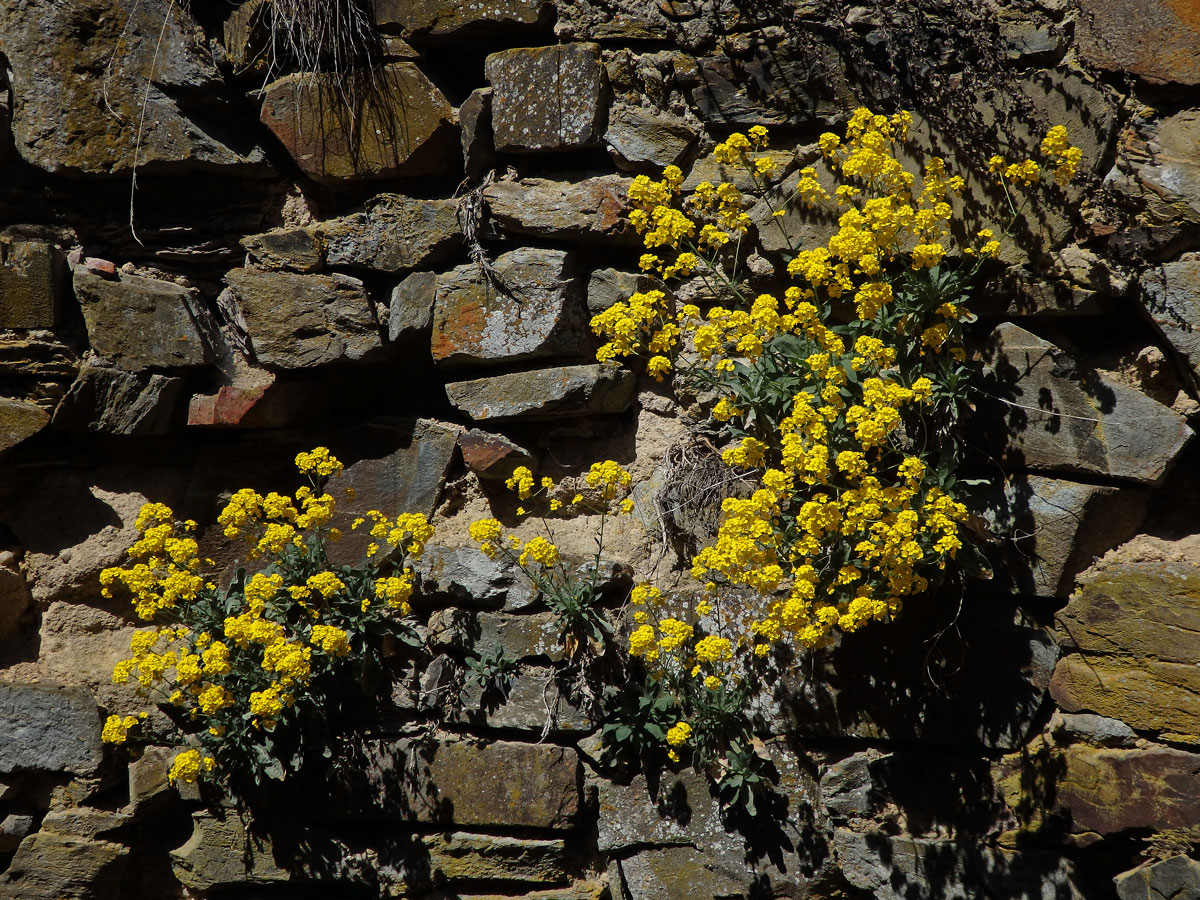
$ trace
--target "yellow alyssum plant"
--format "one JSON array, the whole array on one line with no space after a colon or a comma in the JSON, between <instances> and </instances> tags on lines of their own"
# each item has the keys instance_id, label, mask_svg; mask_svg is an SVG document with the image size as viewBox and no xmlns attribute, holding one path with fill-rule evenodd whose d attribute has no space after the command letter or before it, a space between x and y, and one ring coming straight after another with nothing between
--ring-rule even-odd
<instances>
[{"instance_id":1,"label":"yellow alyssum plant","mask_svg":"<svg viewBox=\"0 0 1200 900\"><path fill-rule=\"evenodd\" d=\"M128 550L129 564L103 570L100 580L105 597L122 588L130 595L137 618L153 625L133 633L129 657L115 665L113 682L134 684L137 695L163 706L191 745L176 755L169 777L189 782L213 772L277 779L330 752L329 722L345 700L345 682L352 679L367 687L379 669L382 637L387 633L416 645L408 600L413 590L412 562L435 532L423 514L402 514L393 519L374 509L352 526L370 525L371 542L357 565L331 566L326 544L342 537L330 524L337 502L326 486L344 467L325 447L296 456L297 469L310 481L291 495L238 490L217 517L226 537L242 540L258 571L238 570L227 588L217 586L211 560L200 560L193 521L177 522L171 509L160 503L145 504L135 523L141 538ZM123 744L147 715L110 715L101 736L108 743Z\"/></svg>"},{"instance_id":2,"label":"yellow alyssum plant","mask_svg":"<svg viewBox=\"0 0 1200 900\"><path fill-rule=\"evenodd\" d=\"M775 166L764 127L733 134L712 151L719 165L744 169L757 187L748 198L733 184L702 182L684 196L682 172L669 166L659 181L640 175L629 188L630 220L644 239L641 267L668 279L695 275L703 280L712 305L676 305L664 290L642 291L592 318L592 328L605 342L596 355L604 363L640 356L648 374L718 391L712 417L730 436L721 458L752 479L750 496L725 499L717 538L692 559L691 573L705 587L698 602L678 611L649 584L635 589L629 651L660 685L670 683L683 712L716 702L737 678L736 650L765 656L777 642L820 648L840 633L895 618L906 599L926 591L963 547L961 527L968 513L957 492L957 423L971 374L961 342L970 292L986 261L1002 249L994 231L984 228L960 242L955 209L966 183L933 156L919 173L907 170L895 152L907 139L912 117L906 111L884 117L861 107L851 115L844 135L821 134L822 165L800 169L792 193L782 197L765 178ZM796 282L781 295L750 292L737 274L741 244L752 223L746 210L756 201L764 211L762 228L778 227L789 246L786 271ZM837 225L821 246L795 247L780 217L808 208ZM1040 145L1060 187L1074 176L1082 155L1057 125ZM990 165L1016 218L1010 190L1039 182L1043 168L1032 159L1011 163L996 155ZM701 729L675 730L666 742L674 758L689 740L699 748Z\"/></svg>"}]
</instances>

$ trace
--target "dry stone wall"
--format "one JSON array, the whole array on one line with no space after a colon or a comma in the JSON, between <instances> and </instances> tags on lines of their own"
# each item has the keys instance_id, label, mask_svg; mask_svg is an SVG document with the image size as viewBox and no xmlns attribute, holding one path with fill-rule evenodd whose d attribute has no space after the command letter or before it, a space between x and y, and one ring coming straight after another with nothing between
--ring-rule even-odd
<instances>
[{"instance_id":1,"label":"dry stone wall","mask_svg":"<svg viewBox=\"0 0 1200 900\"><path fill-rule=\"evenodd\" d=\"M438 897L646 900L697 898L1200 898L1200 447L1192 439L1200 411L1200 8L1191 0L1059 0L842 4L817 0L374 0L370 70L308 72L273 52L269 1L6 0L0 7L0 897L15 900ZM910 604L900 622L851 635L764 683L753 711L779 783L774 805L749 818L721 809L706 778L687 771L634 774L606 767L585 699L557 688L562 653L552 615L519 571L481 556L465 530L480 515L519 524L503 480L520 464L571 484L598 458L617 458L638 477L635 512L610 534L602 581L615 611L635 576L683 580L689 546L712 532L715 499L680 499L678 460L702 452L704 421L643 375L596 365L588 318L657 281L637 271L638 241L623 215L631 177L680 165L686 186L727 178L706 153L732 129L771 126L779 196L791 191L820 131L837 130L859 103L915 110L917 143L979 173L991 152L1019 153L1046 124L1064 123L1084 153L1084 177L1061 204L1029 207L1012 237L1000 288L977 299L973 344L980 366L971 424L977 529L993 570L957 595ZM125 696L108 676L137 625L126 602L101 598L97 577L133 543L138 507L155 499L202 523L203 554L230 568L237 550L209 524L235 488L286 486L293 455L320 443L339 455L364 507L430 514L439 532L420 565L419 612L429 652L393 656L384 691L326 784L285 784L248 809L218 792L167 783L170 731L152 721L150 744L133 751L100 744L101 721ZM498 646L522 664L504 703L463 682L465 655ZM784 248L766 205L752 210L750 269L767 285ZM802 246L824 238L831 224L790 212L777 223ZM564 522L564 547L586 557L594 522ZM986 225L999 211L980 175L967 190Z\"/></svg>"}]
</instances>

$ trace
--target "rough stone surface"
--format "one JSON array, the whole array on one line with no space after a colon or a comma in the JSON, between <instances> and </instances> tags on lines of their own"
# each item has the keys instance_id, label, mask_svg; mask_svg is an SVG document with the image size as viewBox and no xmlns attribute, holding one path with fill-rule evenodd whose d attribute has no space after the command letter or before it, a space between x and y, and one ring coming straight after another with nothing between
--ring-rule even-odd
<instances>
[{"instance_id":1,"label":"rough stone surface","mask_svg":"<svg viewBox=\"0 0 1200 900\"><path fill-rule=\"evenodd\" d=\"M436 610L429 620L429 638L434 644L474 650L482 656L497 647L502 647L508 655L518 659L541 657L557 660L563 655L558 639L560 630L553 612L547 612L516 615L500 612L489 612L450 608Z\"/></svg>"},{"instance_id":2,"label":"rough stone surface","mask_svg":"<svg viewBox=\"0 0 1200 900\"><path fill-rule=\"evenodd\" d=\"M194 292L173 283L131 275L122 275L118 281L111 281L76 268L74 274L74 288L82 308L91 348L123 370L135 372L151 368L175 368L201 366L211 359L208 339L198 320L198 299Z\"/></svg>"},{"instance_id":3,"label":"rough stone surface","mask_svg":"<svg viewBox=\"0 0 1200 900\"><path fill-rule=\"evenodd\" d=\"M50 416L37 404L30 401L0 397L0 452L7 450L36 434L50 423Z\"/></svg>"},{"instance_id":4,"label":"rough stone surface","mask_svg":"<svg viewBox=\"0 0 1200 900\"><path fill-rule=\"evenodd\" d=\"M463 456L464 463L481 478L495 481L508 479L518 466L530 466L535 461L529 452L503 435L495 434L478 429L469 429L459 439L459 446Z\"/></svg>"},{"instance_id":5,"label":"rough stone surface","mask_svg":"<svg viewBox=\"0 0 1200 900\"><path fill-rule=\"evenodd\" d=\"M423 843L429 855L429 880L435 884L488 881L507 882L520 882L543 885L569 883L565 841L552 839L528 839L449 832L449 834L425 837Z\"/></svg>"},{"instance_id":6,"label":"rough stone surface","mask_svg":"<svg viewBox=\"0 0 1200 900\"><path fill-rule=\"evenodd\" d=\"M595 316L619 302L626 302L634 293L652 290L668 291L667 286L659 279L643 273L627 272L612 268L605 268L592 271L587 287L587 303L589 315Z\"/></svg>"},{"instance_id":7,"label":"rough stone surface","mask_svg":"<svg viewBox=\"0 0 1200 900\"><path fill-rule=\"evenodd\" d=\"M447 368L501 363L513 363L553 356L578 355L585 349L583 300L575 279L573 256L564 251L529 248L511 251L496 258L494 268L501 289L483 276L474 264L461 265L446 275L439 276L433 316L432 353L435 362Z\"/></svg>"},{"instance_id":8,"label":"rough stone surface","mask_svg":"<svg viewBox=\"0 0 1200 900\"><path fill-rule=\"evenodd\" d=\"M988 588L1027 595L1068 597L1073 590L1076 576L1100 555L1134 536L1144 517L1149 495L1137 490L1092 485L1042 476L1011 476L1000 490L995 490L982 500L982 512L998 542L986 549L994 573Z\"/></svg>"},{"instance_id":9,"label":"rough stone surface","mask_svg":"<svg viewBox=\"0 0 1200 900\"><path fill-rule=\"evenodd\" d=\"M868 892L877 900L903 900L915 896L925 896L933 884L938 886L938 896L949 898L996 897L1020 897L1032 900L1082 900L1086 896L1081 885L1076 884L1073 864L1056 853L1033 850L1015 852L990 848L969 842L892 837L884 834L865 834L839 829L834 832L834 847L842 873L852 887Z\"/></svg>"},{"instance_id":10,"label":"rough stone surface","mask_svg":"<svg viewBox=\"0 0 1200 900\"><path fill-rule=\"evenodd\" d=\"M240 242L252 261L259 267L304 273L317 271L324 268L326 260L325 248L321 240L319 229L315 226L283 227L242 238Z\"/></svg>"},{"instance_id":11,"label":"rough stone surface","mask_svg":"<svg viewBox=\"0 0 1200 900\"><path fill-rule=\"evenodd\" d=\"M26 162L51 172L126 177L135 166L143 176L168 168L216 170L258 176L270 173L260 147L228 133L229 106L217 100L221 81L191 12L165 0L149 2L93 0L71 0L70 4L37 0L0 8L0 53L8 59L13 90L12 131L18 153ZM178 101L180 94L204 97L184 112Z\"/></svg>"},{"instance_id":12,"label":"rough stone surface","mask_svg":"<svg viewBox=\"0 0 1200 900\"><path fill-rule=\"evenodd\" d=\"M1078 744L1062 749L1050 749L1038 739L1022 752L1005 758L996 766L996 782L1008 806L1027 827L1035 828L1050 818L1075 833L1093 832L1102 836L1143 827L1164 830L1192 827L1200 818L1200 796L1194 788L1200 771L1200 755L1163 747L1144 749L1105 749Z\"/></svg>"},{"instance_id":13,"label":"rough stone surface","mask_svg":"<svg viewBox=\"0 0 1200 900\"><path fill-rule=\"evenodd\" d=\"M0 900L118 900L121 894L121 883L129 851L125 845L106 841L84 839L39 831L22 841L8 869L0 879Z\"/></svg>"},{"instance_id":14,"label":"rough stone surface","mask_svg":"<svg viewBox=\"0 0 1200 900\"><path fill-rule=\"evenodd\" d=\"M543 178L527 178L495 182L484 189L483 196L496 223L504 232L569 240L635 242L639 240L625 220L628 179L613 175L604 175L575 181Z\"/></svg>"},{"instance_id":15,"label":"rough stone surface","mask_svg":"<svg viewBox=\"0 0 1200 900\"><path fill-rule=\"evenodd\" d=\"M646 850L614 862L610 867L610 883L620 883L623 896L632 900L700 900L720 896L736 896L744 891L744 873L724 871L710 859L706 853L691 847L672 847Z\"/></svg>"},{"instance_id":16,"label":"rough stone surface","mask_svg":"<svg viewBox=\"0 0 1200 900\"><path fill-rule=\"evenodd\" d=\"M289 873L274 863L270 840L250 832L235 809L223 809L215 813L207 811L193 813L193 832L187 842L171 853L172 867L177 878L187 887L201 891L244 884L258 885L289 881Z\"/></svg>"},{"instance_id":17,"label":"rough stone surface","mask_svg":"<svg viewBox=\"0 0 1200 900\"><path fill-rule=\"evenodd\" d=\"M436 598L446 598L458 602L468 602L482 606L515 611L528 607L537 599L538 593L529 580L515 565L502 558L491 560L479 551L477 546L451 548L437 544L430 544L414 568L420 576L423 591Z\"/></svg>"},{"instance_id":18,"label":"rough stone surface","mask_svg":"<svg viewBox=\"0 0 1200 900\"><path fill-rule=\"evenodd\" d=\"M1106 566L1083 580L1081 588L1055 619L1060 642L1079 651L1060 659L1050 688L1058 705L1071 712L1085 710L1118 719L1138 730L1156 732L1177 742L1200 743L1200 675L1195 664L1200 652L1200 569L1183 563L1145 562Z\"/></svg>"},{"instance_id":19,"label":"rough stone surface","mask_svg":"<svg viewBox=\"0 0 1200 900\"><path fill-rule=\"evenodd\" d=\"M496 149L503 152L563 151L598 145L603 135L606 91L599 45L586 43L574 43L558 46L507 50L490 55L485 62L485 74L493 90L492 103L493 130Z\"/></svg>"},{"instance_id":20,"label":"rough stone surface","mask_svg":"<svg viewBox=\"0 0 1200 900\"><path fill-rule=\"evenodd\" d=\"M55 410L53 421L55 428L75 431L82 430L125 435L151 435L168 433L179 408L184 383L182 379L155 373L132 373L113 368L86 363L81 368L76 380Z\"/></svg>"},{"instance_id":21,"label":"rough stone surface","mask_svg":"<svg viewBox=\"0 0 1200 900\"><path fill-rule=\"evenodd\" d=\"M579 809L578 762L574 749L500 741L491 743L449 740L424 743L393 741L368 743L363 749L362 764L347 772L343 781L334 786L333 807L342 815L455 824L461 826L508 826L566 830L572 826Z\"/></svg>"},{"instance_id":22,"label":"rough stone surface","mask_svg":"<svg viewBox=\"0 0 1200 900\"><path fill-rule=\"evenodd\" d=\"M669 113L658 110L633 107L622 104L615 107L610 114L605 138L615 163L623 170L657 176L667 165L681 165L696 141L696 131L682 119Z\"/></svg>"},{"instance_id":23,"label":"rough stone surface","mask_svg":"<svg viewBox=\"0 0 1200 900\"><path fill-rule=\"evenodd\" d=\"M480 179L490 170L495 168L496 159L491 111L492 97L491 88L480 88L473 91L461 105L458 112L461 128L461 142L465 174L471 179Z\"/></svg>"},{"instance_id":24,"label":"rough stone surface","mask_svg":"<svg viewBox=\"0 0 1200 900\"><path fill-rule=\"evenodd\" d=\"M552 18L554 6L552 0L486 0L479 2L449 4L435 0L374 0L375 20L380 27L399 27L410 34L426 38L467 40L478 37L513 36L534 33L545 27Z\"/></svg>"},{"instance_id":25,"label":"rough stone surface","mask_svg":"<svg viewBox=\"0 0 1200 900\"><path fill-rule=\"evenodd\" d=\"M549 368L452 383L445 387L453 405L477 421L497 421L515 419L541 420L585 415L621 413L632 404L636 383L634 376L627 371L592 364Z\"/></svg>"},{"instance_id":26,"label":"rough stone surface","mask_svg":"<svg viewBox=\"0 0 1200 900\"><path fill-rule=\"evenodd\" d=\"M363 212L322 223L316 231L325 248L329 265L366 268L386 272L393 272L436 265L452 256L462 245L462 234L457 220L457 201L420 199L399 194L382 194L373 199Z\"/></svg>"},{"instance_id":27,"label":"rough stone surface","mask_svg":"<svg viewBox=\"0 0 1200 900\"><path fill-rule=\"evenodd\" d=\"M1200 152L1196 150L1200 137L1200 111L1191 109L1157 120L1139 121L1139 126L1124 133L1118 151L1117 168L1106 180L1117 181L1117 172L1124 170L1135 182L1152 218L1165 223L1173 218L1193 221L1200 216Z\"/></svg>"},{"instance_id":28,"label":"rough stone surface","mask_svg":"<svg viewBox=\"0 0 1200 900\"><path fill-rule=\"evenodd\" d=\"M0 240L0 328L52 328L59 324L62 314L61 286L64 279L64 267L61 254L45 241L6 241Z\"/></svg>"},{"instance_id":29,"label":"rough stone surface","mask_svg":"<svg viewBox=\"0 0 1200 900\"><path fill-rule=\"evenodd\" d=\"M1005 459L1008 466L1075 471L1151 483L1159 481L1192 434L1183 417L1137 391L1082 367L1059 348L1018 326L1006 322L993 332L986 363L983 390L989 395L993 421L988 423L997 444L1006 443Z\"/></svg>"},{"instance_id":30,"label":"rough stone surface","mask_svg":"<svg viewBox=\"0 0 1200 900\"><path fill-rule=\"evenodd\" d=\"M1088 62L1111 71L1130 72L1154 83L1200 84L1200 9L1187 0L1084 0L1077 25L1078 40L1081 53Z\"/></svg>"},{"instance_id":31,"label":"rough stone surface","mask_svg":"<svg viewBox=\"0 0 1200 900\"><path fill-rule=\"evenodd\" d=\"M268 369L298 369L336 362L362 360L383 347L373 305L359 280L341 275L323 276L236 269L226 274L225 279L236 296L249 335L254 358Z\"/></svg>"},{"instance_id":32,"label":"rough stone surface","mask_svg":"<svg viewBox=\"0 0 1200 900\"><path fill-rule=\"evenodd\" d=\"M590 731L594 724L570 698L556 678L554 669L546 667L525 667L500 690L485 690L473 682L467 684L461 695L461 707L450 716L450 721L486 727L527 731L539 737L543 734ZM487 645L479 644L480 652L486 652Z\"/></svg>"},{"instance_id":33,"label":"rough stone surface","mask_svg":"<svg viewBox=\"0 0 1200 900\"><path fill-rule=\"evenodd\" d=\"M1137 738L1132 728L1124 722L1103 716L1087 713L1066 713L1055 711L1047 730L1060 743L1084 742L1106 747L1130 747L1135 746ZM1055 686L1052 681L1052 693Z\"/></svg>"},{"instance_id":34,"label":"rough stone surface","mask_svg":"<svg viewBox=\"0 0 1200 900\"><path fill-rule=\"evenodd\" d=\"M313 404L312 390L300 385L277 385L276 374L253 365L239 352L231 352L220 360L223 382L214 393L195 394L189 399L187 422L188 426L217 426L274 427L291 424L300 418L311 415Z\"/></svg>"},{"instance_id":35,"label":"rough stone surface","mask_svg":"<svg viewBox=\"0 0 1200 900\"><path fill-rule=\"evenodd\" d=\"M423 338L428 339L433 321L433 310L437 292L438 276L431 272L413 272L393 289L390 300L388 319L388 339L392 342L415 342Z\"/></svg>"},{"instance_id":36,"label":"rough stone surface","mask_svg":"<svg viewBox=\"0 0 1200 900\"><path fill-rule=\"evenodd\" d=\"M1185 856L1173 856L1166 859L1150 862L1115 877L1114 882L1119 900L1200 900L1200 863Z\"/></svg>"},{"instance_id":37,"label":"rough stone surface","mask_svg":"<svg viewBox=\"0 0 1200 900\"><path fill-rule=\"evenodd\" d=\"M0 683L0 734L4 735L0 748L0 774L22 771L64 771L84 775L94 772L101 762L100 717L94 700L86 691L49 685Z\"/></svg>"},{"instance_id":38,"label":"rough stone surface","mask_svg":"<svg viewBox=\"0 0 1200 900\"><path fill-rule=\"evenodd\" d=\"M445 150L457 143L458 137L452 107L414 62L397 62L380 67L374 74L371 90L363 98L356 120L348 117L345 103L328 76L301 73L286 76L265 87L260 119L279 139L303 171L314 178L327 181L360 178L412 177L444 172L453 167L456 159Z\"/></svg>"},{"instance_id":39,"label":"rough stone surface","mask_svg":"<svg viewBox=\"0 0 1200 900\"><path fill-rule=\"evenodd\" d=\"M1152 269L1143 275L1144 303L1155 323L1188 367L1193 379L1200 379L1200 258L1192 256ZM1200 203L1200 187L1196 196ZM1196 137L1200 143L1200 130Z\"/></svg>"}]
</instances>

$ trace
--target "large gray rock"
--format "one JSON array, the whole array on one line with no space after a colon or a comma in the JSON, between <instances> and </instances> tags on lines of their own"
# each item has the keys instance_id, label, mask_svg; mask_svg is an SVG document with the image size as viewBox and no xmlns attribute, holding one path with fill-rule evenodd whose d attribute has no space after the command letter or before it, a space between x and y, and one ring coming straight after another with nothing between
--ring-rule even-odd
<instances>
[{"instance_id":1,"label":"large gray rock","mask_svg":"<svg viewBox=\"0 0 1200 900\"><path fill-rule=\"evenodd\" d=\"M268 369L297 369L338 362L363 360L382 350L382 340L373 305L361 281L344 275L322 276L234 269L224 277L236 297L248 333L254 358Z\"/></svg>"},{"instance_id":2,"label":"large gray rock","mask_svg":"<svg viewBox=\"0 0 1200 900\"><path fill-rule=\"evenodd\" d=\"M524 667L505 685L485 689L474 682L468 682L460 696L460 703L451 710L447 720L455 723L529 732L539 738L542 734L589 731L593 726L592 721L564 690L555 670L548 667Z\"/></svg>"},{"instance_id":3,"label":"large gray rock","mask_svg":"<svg viewBox=\"0 0 1200 900\"><path fill-rule=\"evenodd\" d=\"M653 290L668 291L667 286L659 279L643 273L628 272L612 268L593 270L589 279L587 289L587 305L589 314L595 316L619 302L625 302L635 293Z\"/></svg>"},{"instance_id":4,"label":"large gray rock","mask_svg":"<svg viewBox=\"0 0 1200 900\"><path fill-rule=\"evenodd\" d=\"M1004 446L1004 460L1009 467L1076 472L1156 484L1193 434L1183 417L1134 389L1080 366L1061 349L1012 323L1004 323L992 333L986 353L982 390L987 398L983 426L990 430L995 446Z\"/></svg>"},{"instance_id":5,"label":"large gray rock","mask_svg":"<svg viewBox=\"0 0 1200 900\"><path fill-rule=\"evenodd\" d=\"M42 831L31 835L22 841L4 875L0 877L0 900L119 900L122 893L122 880L129 851L127 846L109 841L84 839Z\"/></svg>"},{"instance_id":6,"label":"large gray rock","mask_svg":"<svg viewBox=\"0 0 1200 900\"><path fill-rule=\"evenodd\" d=\"M612 156L618 167L626 171L641 172L656 176L667 166L681 164L696 141L697 135L694 129L678 116L658 110L635 107L622 104L614 107L610 115L605 138Z\"/></svg>"},{"instance_id":7,"label":"large gray rock","mask_svg":"<svg viewBox=\"0 0 1200 900\"><path fill-rule=\"evenodd\" d=\"M415 342L422 338L428 339L433 321L433 311L437 293L438 277L434 272L413 272L392 290L388 315L388 338L390 342Z\"/></svg>"},{"instance_id":8,"label":"large gray rock","mask_svg":"<svg viewBox=\"0 0 1200 900\"><path fill-rule=\"evenodd\" d=\"M1200 380L1200 257L1192 254L1187 257L1149 270L1142 275L1143 300L1150 315L1168 341L1174 348L1187 366L1193 380ZM1196 199L1200 209L1200 188Z\"/></svg>"},{"instance_id":9,"label":"large gray rock","mask_svg":"<svg viewBox=\"0 0 1200 900\"><path fill-rule=\"evenodd\" d=\"M833 842L838 864L846 880L852 887L868 892L877 900L906 900L913 897L932 896L931 891L936 884L936 896L950 900L987 897L1020 897L1032 900L1082 900L1086 896L1077 882L1073 864L1059 853L1037 850L1010 851L990 848L974 841L916 839L907 835L895 837L879 833L863 834L837 828Z\"/></svg>"},{"instance_id":10,"label":"large gray rock","mask_svg":"<svg viewBox=\"0 0 1200 900\"><path fill-rule=\"evenodd\" d=\"M503 648L506 654L517 659L545 657L555 662L563 657L559 641L560 625L552 612L530 613L519 615L502 612L477 611L457 608L442 608L431 615L429 623L429 639L433 645L470 649L482 656L497 647Z\"/></svg>"},{"instance_id":11,"label":"large gray rock","mask_svg":"<svg viewBox=\"0 0 1200 900\"><path fill-rule=\"evenodd\" d=\"M305 273L317 271L324 268L326 260L325 249L320 237L319 225L301 227L283 227L259 234L246 236L239 241L257 267Z\"/></svg>"},{"instance_id":12,"label":"large gray rock","mask_svg":"<svg viewBox=\"0 0 1200 900\"><path fill-rule=\"evenodd\" d=\"M500 152L565 151L598 145L602 137L607 93L599 45L589 43L572 43L548 47L512 49L490 55L485 62L485 74L492 88L492 114L495 145Z\"/></svg>"},{"instance_id":13,"label":"large gray rock","mask_svg":"<svg viewBox=\"0 0 1200 900\"><path fill-rule=\"evenodd\" d=\"M493 263L497 284L486 278L474 264L463 265L439 277L433 315L432 352L435 362L446 368L520 362L539 358L582 354L588 348L583 299L576 280L574 258L565 251L525 248L503 254Z\"/></svg>"},{"instance_id":14,"label":"large gray rock","mask_svg":"<svg viewBox=\"0 0 1200 900\"><path fill-rule=\"evenodd\" d=\"M187 8L165 0L109 2L105 0L33 0L0 7L0 53L9 63L13 100L12 130L17 151L26 162L51 172L126 177L135 167L144 175L171 168L220 170L235 174L269 174L262 150L251 141L226 139L230 109L218 99L223 84L205 44L203 33ZM185 115L175 98L186 96L192 100Z\"/></svg>"},{"instance_id":15,"label":"large gray rock","mask_svg":"<svg viewBox=\"0 0 1200 900\"><path fill-rule=\"evenodd\" d=\"M982 499L982 512L996 541L985 549L994 574L987 588L1024 595L1068 597L1074 588L1075 577L1098 557L1134 536L1143 520L1149 499L1149 493L1132 488L1091 485L1044 476L1013 476Z\"/></svg>"},{"instance_id":16,"label":"large gray rock","mask_svg":"<svg viewBox=\"0 0 1200 900\"><path fill-rule=\"evenodd\" d=\"M425 200L398 194L382 194L373 199L363 212L321 223L316 229L330 265L356 267L388 272L433 266L450 258L462 245L462 236L457 217L457 203L453 200Z\"/></svg>"},{"instance_id":17,"label":"large gray rock","mask_svg":"<svg viewBox=\"0 0 1200 900\"><path fill-rule=\"evenodd\" d=\"M94 698L84 690L53 685L0 683L0 764L0 774L22 771L67 772L83 775L93 774L101 762L100 717Z\"/></svg>"},{"instance_id":18,"label":"large gray rock","mask_svg":"<svg viewBox=\"0 0 1200 900\"><path fill-rule=\"evenodd\" d=\"M487 608L519 611L534 603L540 594L524 573L513 563L501 556L493 560L487 557L475 546L454 548L431 543L415 567L421 579L423 593L436 598L469 603Z\"/></svg>"},{"instance_id":19,"label":"large gray rock","mask_svg":"<svg viewBox=\"0 0 1200 900\"><path fill-rule=\"evenodd\" d=\"M209 337L202 323L198 295L193 291L170 282L124 274L119 280L109 280L77 267L74 272L74 285L87 327L89 342L93 350L123 370L136 372L153 368L177 368L202 366L212 359Z\"/></svg>"},{"instance_id":20,"label":"large gray rock","mask_svg":"<svg viewBox=\"0 0 1200 900\"><path fill-rule=\"evenodd\" d=\"M87 362L81 368L76 380L55 409L53 424L58 429L73 431L83 430L126 435L167 434L179 409L184 380L155 373L132 373Z\"/></svg>"},{"instance_id":21,"label":"large gray rock","mask_svg":"<svg viewBox=\"0 0 1200 900\"><path fill-rule=\"evenodd\" d=\"M636 380L630 371L595 364L548 368L453 383L446 386L447 394L456 407L477 421L498 421L516 419L540 420L624 412L633 402Z\"/></svg>"},{"instance_id":22,"label":"large gray rock","mask_svg":"<svg viewBox=\"0 0 1200 900\"><path fill-rule=\"evenodd\" d=\"M65 278L65 265L61 255L54 247L44 241L0 240L0 328L52 328L59 324L62 313L62 289Z\"/></svg>"},{"instance_id":23,"label":"large gray rock","mask_svg":"<svg viewBox=\"0 0 1200 900\"><path fill-rule=\"evenodd\" d=\"M457 127L451 105L414 62L396 62L379 67L372 74L370 86L351 99L359 108L350 110L347 97L331 75L307 73L290 74L266 86L260 117L305 173L326 183L340 180L422 176L449 171L457 166L457 154L449 152L458 142Z\"/></svg>"},{"instance_id":24,"label":"large gray rock","mask_svg":"<svg viewBox=\"0 0 1200 900\"><path fill-rule=\"evenodd\" d=\"M1174 220L1193 221L1200 217L1200 152L1196 149L1200 138L1200 111L1189 109L1161 119L1138 119L1118 148L1117 167L1107 180L1126 190L1133 189L1147 205L1153 219L1163 222ZM1121 183L1121 173L1131 180L1128 184Z\"/></svg>"},{"instance_id":25,"label":"large gray rock","mask_svg":"<svg viewBox=\"0 0 1200 900\"><path fill-rule=\"evenodd\" d=\"M625 220L626 197L629 181L613 174L574 181L540 178L527 178L495 182L484 189L483 196L494 219L501 230L512 233L572 240L596 240L634 242L639 240Z\"/></svg>"},{"instance_id":26,"label":"large gray rock","mask_svg":"<svg viewBox=\"0 0 1200 900\"><path fill-rule=\"evenodd\" d=\"M1173 856L1166 859L1149 862L1135 869L1116 876L1113 880L1119 900L1200 900L1200 863L1185 856Z\"/></svg>"},{"instance_id":27,"label":"large gray rock","mask_svg":"<svg viewBox=\"0 0 1200 900\"><path fill-rule=\"evenodd\" d=\"M714 897L743 896L749 889L753 876L735 869L731 871L702 851L691 847L664 847L645 850L611 863L609 869L610 883L621 884L623 896L629 900L709 900Z\"/></svg>"}]
</instances>

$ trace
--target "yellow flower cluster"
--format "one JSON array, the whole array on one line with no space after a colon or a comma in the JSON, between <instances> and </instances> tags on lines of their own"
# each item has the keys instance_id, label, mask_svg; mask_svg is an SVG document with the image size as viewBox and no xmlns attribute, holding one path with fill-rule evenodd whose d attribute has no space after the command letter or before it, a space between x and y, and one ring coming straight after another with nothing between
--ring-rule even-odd
<instances>
[{"instance_id":1,"label":"yellow flower cluster","mask_svg":"<svg viewBox=\"0 0 1200 900\"><path fill-rule=\"evenodd\" d=\"M162 699L178 709L182 721L195 723L200 744L217 755L187 749L176 757L170 778L190 782L213 770L231 731L270 731L316 687L314 680L334 673L336 663L366 646L370 629L388 621L379 600L407 615L414 573L402 563L420 554L435 532L423 514L401 514L392 519L375 510L369 512L372 538L378 543L358 570L329 568L322 536L334 537L333 530L323 528L333 515L334 499L323 490L324 479L340 473L344 466L323 447L297 456L296 467L313 481L291 496L245 490L236 492L217 520L227 536L247 539L249 556L268 555L269 565L223 589L200 578L193 522L177 523L171 510L162 504L146 504L136 522L141 537L130 550L133 565L106 570L101 579L106 594L118 583L128 587L139 615L146 620L161 614L177 624L140 629L131 636L129 657L113 667L114 683L134 682L138 695ZM124 743L139 717L113 715L107 719L101 736L109 743ZM381 544L398 551L379 563L371 559ZM179 587L182 576L192 580Z\"/></svg>"}]
</instances>

